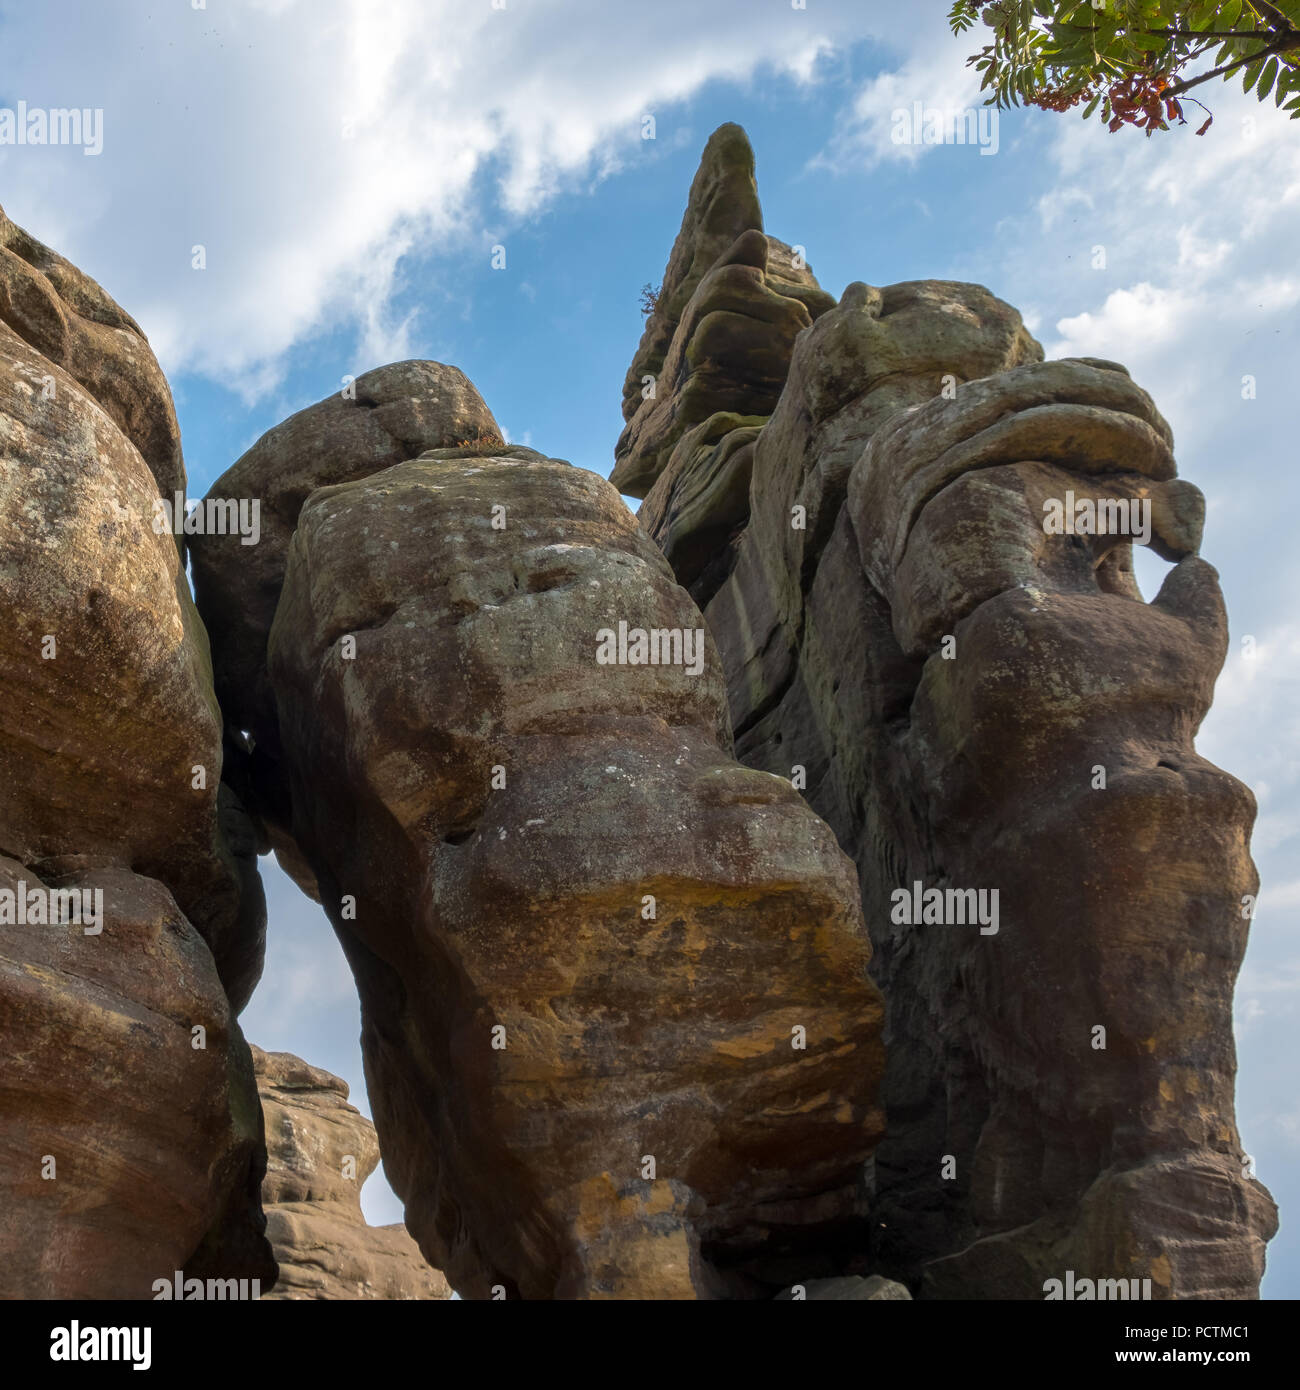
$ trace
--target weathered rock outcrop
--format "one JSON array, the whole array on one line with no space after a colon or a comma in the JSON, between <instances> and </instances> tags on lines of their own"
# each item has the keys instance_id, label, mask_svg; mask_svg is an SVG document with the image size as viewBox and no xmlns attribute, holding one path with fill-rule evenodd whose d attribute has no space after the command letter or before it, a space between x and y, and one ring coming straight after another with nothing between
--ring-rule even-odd
<instances>
[{"instance_id":1,"label":"weathered rock outcrop","mask_svg":"<svg viewBox=\"0 0 1300 1390\"><path fill-rule=\"evenodd\" d=\"M360 1206L361 1187L379 1164L379 1146L373 1125L349 1102L346 1082L287 1053L269 1053L251 1048L264 1117L268 1158L262 1193L268 1233L279 1267L279 1280L269 1299L398 1300L450 1299L451 1291L442 1275L429 1266L403 1225L368 1226Z\"/></svg>"},{"instance_id":2,"label":"weathered rock outcrop","mask_svg":"<svg viewBox=\"0 0 1300 1390\"><path fill-rule=\"evenodd\" d=\"M0 896L52 888L102 894L102 927L0 922L0 1035L5 1039L4 1121L0 1128L0 1170L4 1185L0 1238L0 1290L6 1298L151 1298L153 1283L187 1267L201 1242L215 1226L229 1277L274 1278L274 1266L260 1240L256 1188L263 1163L260 1126L247 1050L206 947L163 884L114 865L70 869L42 880L32 869L0 856ZM196 1026L206 1031L203 1048L193 1046Z\"/></svg>"},{"instance_id":3,"label":"weathered rock outcrop","mask_svg":"<svg viewBox=\"0 0 1300 1390\"><path fill-rule=\"evenodd\" d=\"M756 427L773 411L785 380L796 336L835 303L819 286L801 254L763 232L750 144L739 126L723 125L708 142L660 291L625 382L623 410L627 425L618 443L611 481L625 494L650 497L648 507L659 523L652 529L682 582L690 587L701 569L726 564L730 543L746 521Z\"/></svg>"},{"instance_id":4,"label":"weathered rock outcrop","mask_svg":"<svg viewBox=\"0 0 1300 1390\"><path fill-rule=\"evenodd\" d=\"M464 1296L689 1298L727 1293L770 1296L787 1283L790 1256L810 1275L834 1273L838 1252L863 1240L860 1170L878 1138L879 1012L850 864L788 783L732 762L720 670L695 608L608 482L527 449L486 446L431 449L401 464L322 456L322 476L354 478L312 491L296 519L267 652L284 786L258 803L292 810L287 833L310 865L360 986L367 1078L388 1174L423 1250ZM601 663L602 629L678 634L657 664ZM203 610L231 603L240 556L208 538ZM371 375L411 384L422 376L404 363ZM269 442L259 454L270 474L279 468ZM441 366L422 364L438 396Z\"/></svg>"},{"instance_id":5,"label":"weathered rock outcrop","mask_svg":"<svg viewBox=\"0 0 1300 1390\"><path fill-rule=\"evenodd\" d=\"M186 481L172 398L142 332L96 285L0 215L0 1029L6 1049L0 1153L0 1297L146 1298L175 1275L255 1279L274 1298L448 1298L443 1269L466 1298L1041 1298L1050 1279L1145 1279L1157 1298L1254 1297L1277 1213L1241 1154L1233 1111L1232 992L1255 892L1251 793L1194 749L1229 639L1217 574L1199 555L1205 501L1176 474L1171 429L1122 366L1095 358L1047 362L1016 311L979 286L934 280L824 293L799 250L766 234L745 133L726 125L710 140L626 385L613 482L503 441L491 413L463 373L432 361L383 366L268 432L214 485L206 514L257 504L259 531L176 536L156 523ZM369 1228L358 1204L378 1143L338 1080L287 1054L251 1054L235 1020L260 973L265 911L254 858L269 848L328 915L358 982L368 1089L406 1227ZM1134 535L1173 566L1149 604L1131 571ZM645 497L637 521L617 491Z\"/></svg>"},{"instance_id":6,"label":"weathered rock outcrop","mask_svg":"<svg viewBox=\"0 0 1300 1390\"><path fill-rule=\"evenodd\" d=\"M887 1010L887 1137L873 1160L873 1253L879 1267L941 1297L1038 1297L1051 1276L1151 1277L1156 1297L1254 1297L1276 1216L1266 1189L1245 1173L1233 1116L1232 988L1247 936L1240 904L1257 883L1247 850L1254 803L1247 789L1197 756L1192 742L1226 652L1226 624L1214 569L1198 558L1203 500L1175 474L1169 428L1120 366L1096 361L1045 362L1014 311L979 286L917 281L881 289L857 283L796 337L784 389L767 419L719 416L681 436L662 471L628 469L618 446L626 491L647 491L641 518L703 608L725 672L738 756L748 765L795 779L856 862ZM1152 548L1175 564L1154 602L1144 603L1132 577L1129 535L1048 534L1047 510L1076 504L1149 507ZM671 260L705 286L735 258L700 236L718 153L711 141ZM947 910L979 904L965 889L998 893L998 922L910 920L915 888L963 891ZM660 374L653 411L669 419L692 379L681 371ZM694 326L681 314L662 360L691 361ZM756 396L771 394L771 353L760 342L753 366ZM743 164L733 127L725 129L729 168ZM727 360L728 381L744 383L743 351Z\"/></svg>"},{"instance_id":7,"label":"weathered rock outcrop","mask_svg":"<svg viewBox=\"0 0 1300 1390\"><path fill-rule=\"evenodd\" d=\"M11 618L0 635L7 694L0 720L5 791L0 801L0 845L25 864L84 855L123 865L166 883L212 950L228 994L242 1008L260 972L264 907L251 855L231 848L241 835L238 803L219 801L221 719L214 696L207 640L190 597L176 536L154 526L160 487L184 491L174 413L163 377L138 327L93 282L5 220L0 222L0 607Z\"/></svg>"},{"instance_id":8,"label":"weathered rock outcrop","mask_svg":"<svg viewBox=\"0 0 1300 1390\"><path fill-rule=\"evenodd\" d=\"M317 487L345 482L386 468L432 448L500 443L500 430L475 388L457 368L412 360L365 373L340 392L282 422L264 435L216 482L208 497L233 502L257 497L261 503L258 545L232 550L231 536L196 535L190 542L196 599L204 615L213 650L217 692L226 723L226 782L237 798L264 813L257 818L268 838L257 846L263 852L272 847L280 864L311 897L320 898L313 874L281 827L292 818L287 807L274 803L288 781L279 772L280 743L274 696L268 685L266 651L296 519L308 495Z\"/></svg>"},{"instance_id":9,"label":"weathered rock outcrop","mask_svg":"<svg viewBox=\"0 0 1300 1390\"><path fill-rule=\"evenodd\" d=\"M6 1051L0 1286L6 1294L67 1297L150 1297L150 1284L190 1261L272 1281L275 1269L260 1231L260 1121L247 1051L234 1018L260 972L264 907L253 860L251 828L234 795L219 793L221 723L212 687L206 639L186 586L178 540L154 527L156 500L185 486L178 432L167 385L139 328L90 280L0 215L0 664L6 673L0 739L0 1015ZM56 890L90 907L95 922L50 922Z\"/></svg>"}]
</instances>

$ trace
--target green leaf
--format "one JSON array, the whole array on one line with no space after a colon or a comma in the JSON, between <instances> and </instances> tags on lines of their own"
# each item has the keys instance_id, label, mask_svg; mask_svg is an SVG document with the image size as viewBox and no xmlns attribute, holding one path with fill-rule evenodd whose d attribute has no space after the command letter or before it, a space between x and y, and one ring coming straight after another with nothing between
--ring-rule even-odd
<instances>
[{"instance_id":1,"label":"green leaf","mask_svg":"<svg viewBox=\"0 0 1300 1390\"><path fill-rule=\"evenodd\" d=\"M1083 119L1089 118L1095 111L1101 99L1100 94L1093 96L1083 112Z\"/></svg>"},{"instance_id":2,"label":"green leaf","mask_svg":"<svg viewBox=\"0 0 1300 1390\"><path fill-rule=\"evenodd\" d=\"M1269 59L1263 70L1258 87L1258 98L1262 101L1266 98L1276 78L1279 65L1277 57L1275 56Z\"/></svg>"},{"instance_id":3,"label":"green leaf","mask_svg":"<svg viewBox=\"0 0 1300 1390\"><path fill-rule=\"evenodd\" d=\"M1264 60L1258 59L1244 68L1243 89L1246 93L1251 90L1260 74Z\"/></svg>"}]
</instances>

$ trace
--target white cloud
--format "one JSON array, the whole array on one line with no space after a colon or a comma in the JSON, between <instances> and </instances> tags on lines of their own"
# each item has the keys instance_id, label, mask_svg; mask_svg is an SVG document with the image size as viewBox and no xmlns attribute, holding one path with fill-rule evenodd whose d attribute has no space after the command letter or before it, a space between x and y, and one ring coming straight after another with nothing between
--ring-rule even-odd
<instances>
[{"instance_id":1,"label":"white cloud","mask_svg":"<svg viewBox=\"0 0 1300 1390\"><path fill-rule=\"evenodd\" d=\"M560 192L606 176L640 149L641 117L655 112L665 145L679 138L667 108L713 79L776 73L806 84L834 41L869 33L875 20L850 0L831 0L811 10L661 0L651 11L589 0L512 0L501 10L482 0L253 0L242 5L117 7L90 0L54 0L6 16L6 90L34 103L51 99L50 73L58 72L58 101L104 108L104 154L94 159L72 150L7 149L0 158L9 215L95 276L141 321L168 373L196 369L256 396L274 386L285 352L311 334L338 325L356 332L359 370L403 354L413 322L392 319L389 304L400 260L411 251L488 246L487 223L498 237ZM207 270L189 268L195 244L206 248ZM61 42L67 26L79 33L75 46Z\"/></svg>"},{"instance_id":2,"label":"white cloud","mask_svg":"<svg viewBox=\"0 0 1300 1390\"><path fill-rule=\"evenodd\" d=\"M884 161L916 162L927 152L958 137L967 143L988 142L988 134L997 130L998 114L982 105L978 75L965 66L965 51L959 46L944 44L928 45L895 68L878 73L863 86L839 120L831 144L811 164L836 169L869 169Z\"/></svg>"},{"instance_id":3,"label":"white cloud","mask_svg":"<svg viewBox=\"0 0 1300 1390\"><path fill-rule=\"evenodd\" d=\"M1133 287L1111 291L1098 313L1087 312L1059 320L1056 326L1059 337L1050 344L1049 356L1106 356L1114 352L1116 344L1132 345L1136 342L1144 352L1166 343L1201 306L1194 298L1177 287L1156 287L1145 281Z\"/></svg>"}]
</instances>

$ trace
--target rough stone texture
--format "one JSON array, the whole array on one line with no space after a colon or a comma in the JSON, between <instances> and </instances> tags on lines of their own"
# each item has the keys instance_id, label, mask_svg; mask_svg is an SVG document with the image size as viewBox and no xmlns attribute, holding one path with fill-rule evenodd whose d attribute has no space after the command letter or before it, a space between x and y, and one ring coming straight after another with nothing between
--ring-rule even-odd
<instances>
[{"instance_id":1,"label":"rough stone texture","mask_svg":"<svg viewBox=\"0 0 1300 1390\"><path fill-rule=\"evenodd\" d=\"M627 1297L769 1296L789 1280L773 1264L805 1248L834 1251L863 1241L860 1168L878 1138L879 1011L849 863L786 782L734 764L717 655L706 646L697 675L680 665L598 665L597 634L604 627L702 629L698 612L607 482L525 448L439 449L363 477L365 460L321 457L323 476L357 479L316 489L298 515L268 650L287 788L262 802L293 807L289 831L312 869L361 989L366 1073L388 1173L424 1252L465 1297ZM240 558L211 548L205 603L227 603L220 576ZM270 474L280 467L269 444L260 453Z\"/></svg>"},{"instance_id":2,"label":"rough stone texture","mask_svg":"<svg viewBox=\"0 0 1300 1390\"><path fill-rule=\"evenodd\" d=\"M723 125L708 142L659 294L625 382L623 410L627 425L617 445L612 483L629 496L644 496L666 470L679 474L686 465L673 452L685 435L705 427L710 439L735 426L724 417L767 417L779 398L796 336L835 303L818 285L810 267L786 244L764 234L755 185L753 152L743 131L736 125Z\"/></svg>"},{"instance_id":3,"label":"rough stone texture","mask_svg":"<svg viewBox=\"0 0 1300 1390\"><path fill-rule=\"evenodd\" d=\"M927 281L879 288L857 283L797 338L782 395L767 421L723 421L682 434L640 515L704 610L724 668L738 756L750 766L806 781L806 795L856 862L887 1009L887 1137L874 1158L873 1261L933 1297L1040 1297L1047 1277L1151 1277L1156 1297L1255 1297L1276 1215L1265 1188L1245 1176L1233 1114L1232 988L1247 938L1238 905L1257 883L1247 848L1254 806L1249 791L1196 755L1193 743L1226 651L1226 623L1214 570L1197 556L1204 506L1197 489L1175 477L1170 429L1121 366L1096 360L1047 363L1015 312L979 286ZM1042 503L1070 489L1080 498L1150 501L1154 550L1176 564L1152 604L1137 592L1128 538L1046 535ZM1000 929L894 923L892 892L922 885L999 890ZM769 359L760 352L754 378L769 391Z\"/></svg>"},{"instance_id":4,"label":"rough stone texture","mask_svg":"<svg viewBox=\"0 0 1300 1390\"><path fill-rule=\"evenodd\" d=\"M314 488L365 476L430 449L451 446L491 447L501 442L499 428L475 388L458 368L412 360L361 374L347 389L293 415L262 436L214 485L208 497L261 501L259 544L233 550L230 536L208 535L190 538L196 598L211 638L216 671L216 690L226 722L225 781L232 797L252 812L259 826L258 853L273 849L281 866L309 896L320 901L315 877L285 828L292 820L292 809L278 801L288 784L278 767L280 744L274 697L266 678L266 645L283 581L289 543L303 503Z\"/></svg>"},{"instance_id":5,"label":"rough stone texture","mask_svg":"<svg viewBox=\"0 0 1300 1390\"><path fill-rule=\"evenodd\" d=\"M239 553L243 565L233 566L230 536L195 536L190 541L197 604L204 615L213 648L217 692L226 721L234 729L251 733L257 747L274 757L279 749L274 700L266 684L266 644L282 585L289 543L304 501L315 488L364 476L433 449L479 440L500 443L500 430L475 388L457 368L413 360L382 367L359 376L348 388L290 417L263 435L217 482L207 495L222 499L260 498L261 539Z\"/></svg>"},{"instance_id":6,"label":"rough stone texture","mask_svg":"<svg viewBox=\"0 0 1300 1390\"><path fill-rule=\"evenodd\" d=\"M93 855L163 881L211 947L229 996L242 1008L261 970L264 908L241 807L232 795L219 800L221 719L214 696L206 635L190 598L175 537L154 530L155 472L183 491L178 445L170 452L175 420L160 371L139 331L99 288L11 224L0 220L9 248L0 253L0 612L6 617L0 639L7 697L0 712L0 846L27 865L67 855ZM204 787L194 788L195 766L204 768ZM97 397L72 372L102 391ZM139 399L126 399L135 382Z\"/></svg>"},{"instance_id":7,"label":"rough stone texture","mask_svg":"<svg viewBox=\"0 0 1300 1390\"><path fill-rule=\"evenodd\" d=\"M955 1251L927 1267L925 1292L1029 1296L1053 1276L1151 1277L1156 1297L1241 1297L1255 1294L1276 1215L1265 1189L1247 1177L1233 1118L1232 988L1247 936L1238 905L1259 886L1247 849L1255 802L1246 788L1196 754L1193 743L1227 650L1227 623L1214 569L1185 552L1149 605L1133 585L1128 541L1044 535L1042 501L1048 497L1151 493L1173 474L1168 427L1123 371L1078 361L1023 366L891 419L875 434L850 479L848 509L872 589L884 600L903 659L923 662L907 718L874 781L881 813L904 811L888 788L910 783L911 829L904 874L890 883L884 855L865 877L884 887L913 881L999 888L1002 926L996 938L953 927L921 932L891 924L887 894L863 895L881 953L879 972L891 999L892 1081L900 1106L932 1111L925 1125L957 1158L959 1182L937 1210L922 1155L932 1141L901 1126L879 1158L905 1175L885 1197L885 1227L893 1233L914 1214ZM932 1079L962 1067L975 1082L935 1097ZM1171 527L1162 547L1178 554L1186 541ZM956 657L942 659L943 633L956 635Z\"/></svg>"},{"instance_id":8,"label":"rough stone texture","mask_svg":"<svg viewBox=\"0 0 1300 1390\"><path fill-rule=\"evenodd\" d=\"M41 356L79 384L137 450L151 472L162 495L169 498L186 484L180 437L170 389L140 327L92 279L17 226L0 209L0 320Z\"/></svg>"},{"instance_id":9,"label":"rough stone texture","mask_svg":"<svg viewBox=\"0 0 1300 1390\"><path fill-rule=\"evenodd\" d=\"M7 882L104 890L103 933L86 937L77 926L0 924L4 960L0 999L7 1053L0 1267L7 1287L46 1297L150 1297L149 1283L183 1268L274 1279L260 1211L261 1126L245 1044L234 1021L260 973L265 908L255 868L253 828L234 793L220 790L221 731L204 632L186 586L178 540L153 528L159 490L184 490L184 476L174 411L164 378L139 329L96 284L0 215L0 664L6 676L0 719L0 845ZM192 1027L207 1029L207 1049L191 1047ZM54 1156L56 1179L40 1177L46 1154Z\"/></svg>"},{"instance_id":10,"label":"rough stone texture","mask_svg":"<svg viewBox=\"0 0 1300 1390\"><path fill-rule=\"evenodd\" d=\"M360 1204L361 1187L379 1164L379 1146L373 1125L349 1103L346 1082L287 1053L269 1053L251 1048L265 1122L268 1162L262 1189L268 1232L279 1267L279 1280L270 1300L336 1299L448 1299L452 1293L443 1276L429 1266L402 1224L374 1228L365 1221Z\"/></svg>"},{"instance_id":11,"label":"rough stone texture","mask_svg":"<svg viewBox=\"0 0 1300 1390\"><path fill-rule=\"evenodd\" d=\"M103 932L88 936L81 925L0 924L0 1035L5 1039L4 1116L0 1136L0 1298L150 1299L154 1280L172 1280L176 1270L201 1277L219 1266L191 1259L211 1230L222 1277L275 1279L275 1267L261 1233L257 1189L264 1162L261 1119L247 1049L204 943L161 883L108 864L37 873L7 857L0 857L0 890L54 886L103 892ZM206 1047L192 1046L194 1027L206 1029Z\"/></svg>"},{"instance_id":12,"label":"rough stone texture","mask_svg":"<svg viewBox=\"0 0 1300 1390\"><path fill-rule=\"evenodd\" d=\"M682 313L703 276L742 233L763 227L756 187L753 150L743 129L732 122L718 128L708 142L692 187L681 229L673 250L654 306L625 381L622 406L625 421L629 421L641 406L642 376L658 377Z\"/></svg>"}]
</instances>

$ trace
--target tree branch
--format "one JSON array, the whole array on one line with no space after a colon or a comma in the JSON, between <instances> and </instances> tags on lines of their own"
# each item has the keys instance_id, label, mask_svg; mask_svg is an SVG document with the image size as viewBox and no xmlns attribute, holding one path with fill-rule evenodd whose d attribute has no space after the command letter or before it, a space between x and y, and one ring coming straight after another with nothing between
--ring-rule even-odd
<instances>
[{"instance_id":1,"label":"tree branch","mask_svg":"<svg viewBox=\"0 0 1300 1390\"><path fill-rule=\"evenodd\" d=\"M1287 16L1265 0L1247 0L1247 6L1254 12L1273 30L1277 33L1296 32Z\"/></svg>"},{"instance_id":2,"label":"tree branch","mask_svg":"<svg viewBox=\"0 0 1300 1390\"><path fill-rule=\"evenodd\" d=\"M1174 98L1202 83L1217 77L1225 76L1238 69L1267 57L1291 51L1300 51L1300 31L1292 31L1279 36L1256 52L1182 82L1176 83L1164 89L1160 95L1165 99Z\"/></svg>"}]
</instances>

